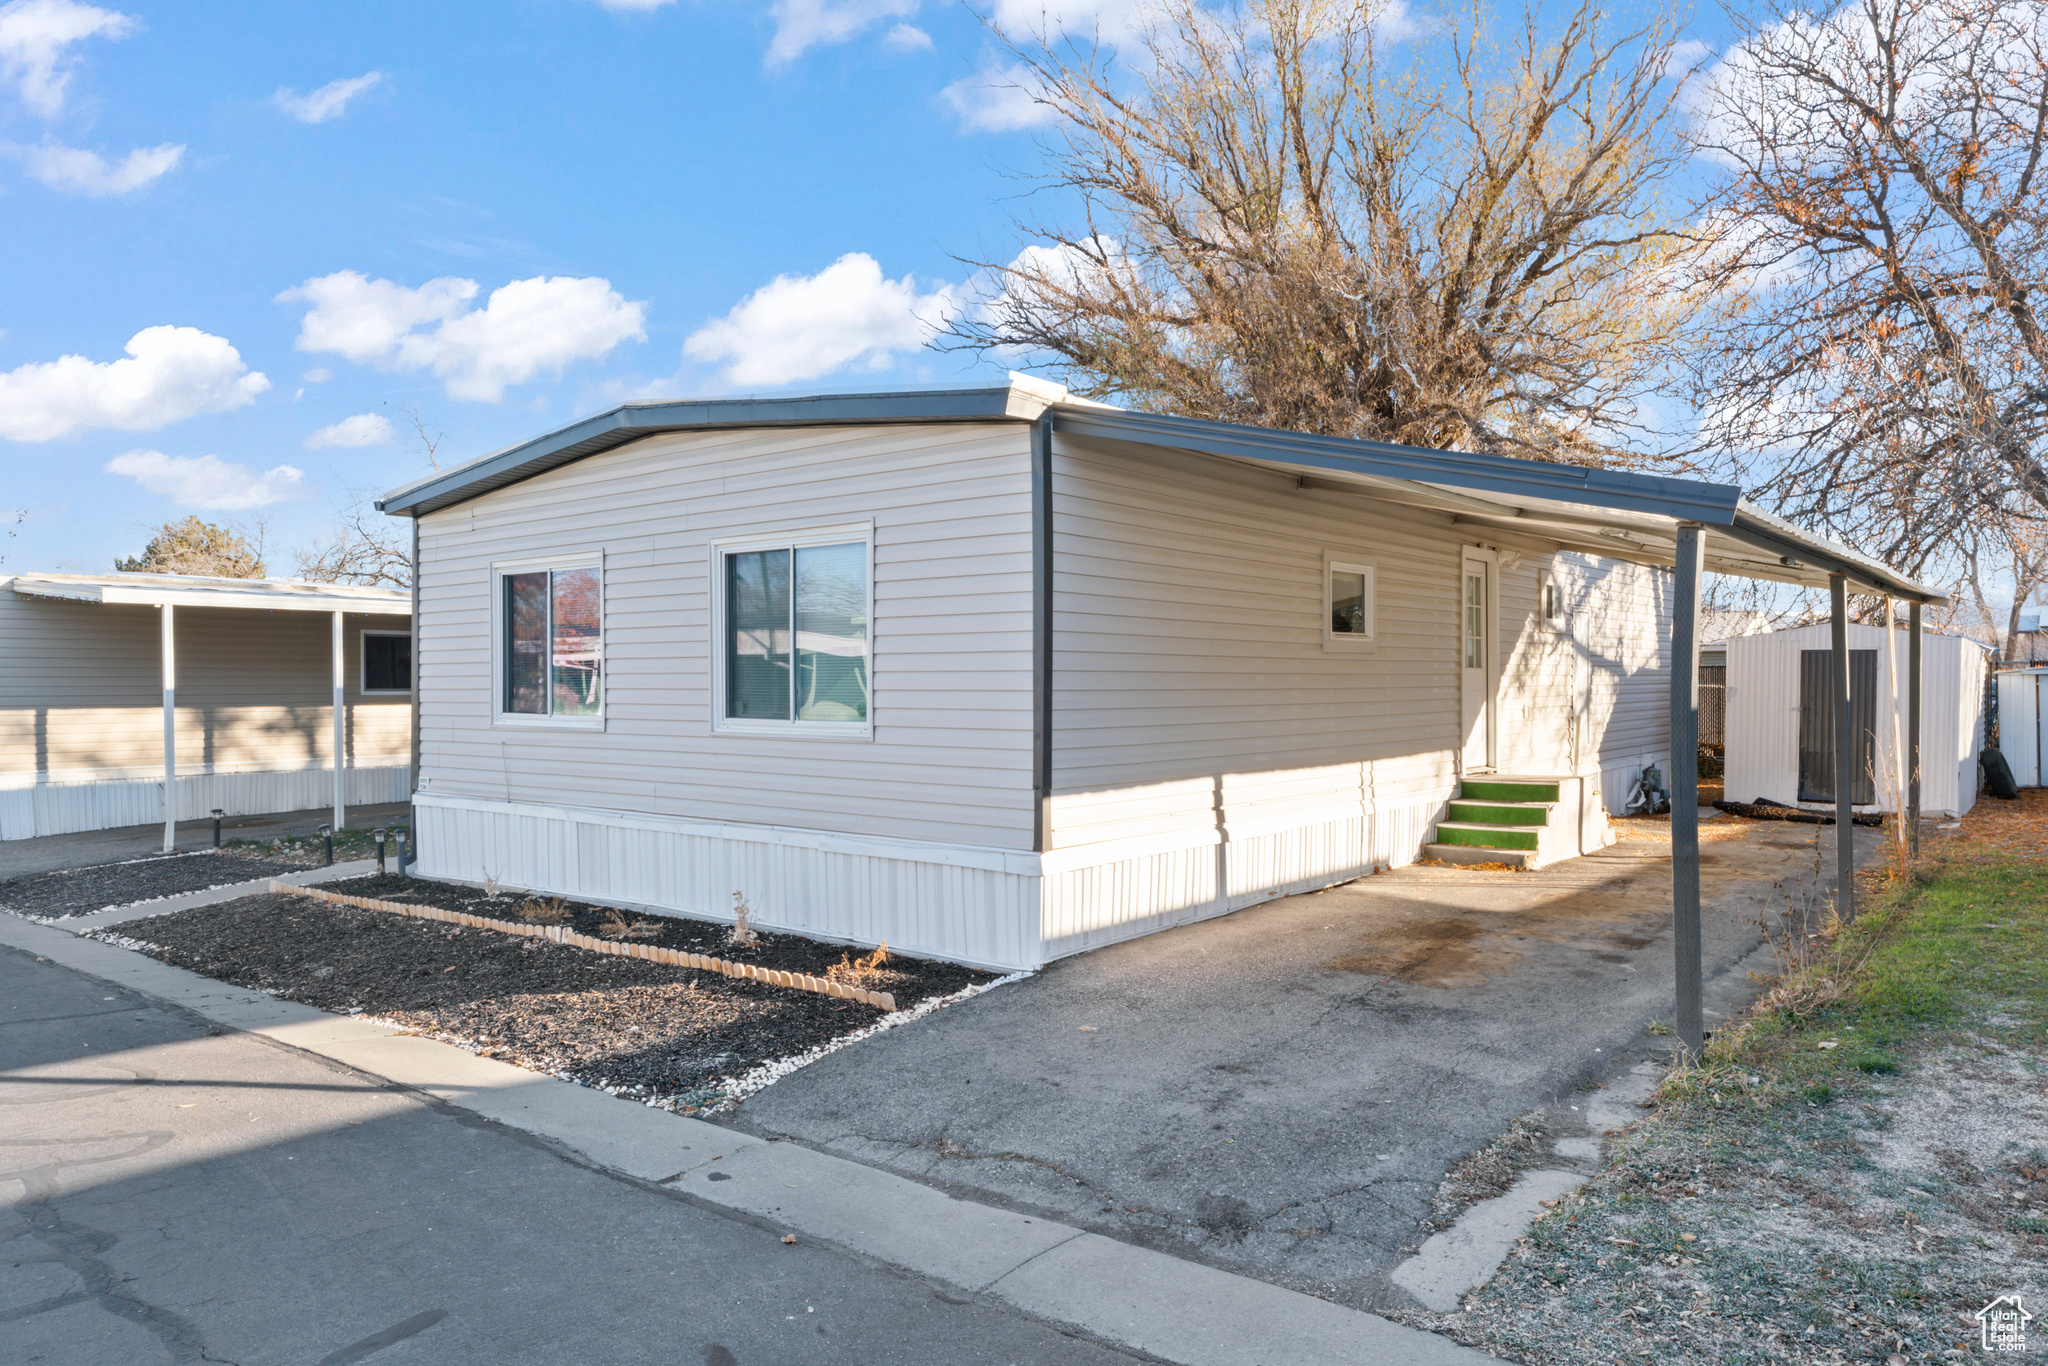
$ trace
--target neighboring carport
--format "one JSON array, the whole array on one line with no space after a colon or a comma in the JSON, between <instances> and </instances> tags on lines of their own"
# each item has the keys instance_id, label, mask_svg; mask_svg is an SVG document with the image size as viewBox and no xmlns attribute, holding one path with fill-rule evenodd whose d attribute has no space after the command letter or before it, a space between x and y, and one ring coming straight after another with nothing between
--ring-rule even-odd
<instances>
[{"instance_id":1,"label":"neighboring carport","mask_svg":"<svg viewBox=\"0 0 2048 1366\"><path fill-rule=\"evenodd\" d=\"M1703 1046L1697 781L1699 612L1704 571L1829 590L1837 690L1834 733L1838 772L1853 771L1853 719L1848 698L1847 596L1852 591L1908 603L1907 830L1917 846L1920 805L1921 608L1947 599L1941 591L1747 504L1737 487L1581 466L1290 433L1062 403L1047 409L1035 425L1034 464L1038 506L1051 509L1054 443L1063 436L1194 452L1293 474L1304 486L1448 513L1455 524L1535 535L1565 547L1621 560L1671 567L1674 575L1670 725L1673 920L1677 1035L1695 1056ZM1042 731L1050 733L1051 566L1057 554L1050 515L1040 518ZM1844 920L1853 917L1854 840L1850 784L1837 785L1837 908ZM1040 809L1051 793L1050 743L1041 742Z\"/></svg>"},{"instance_id":2,"label":"neighboring carport","mask_svg":"<svg viewBox=\"0 0 2048 1366\"><path fill-rule=\"evenodd\" d=\"M276 580L245 580L159 574L121 573L106 575L38 574L16 576L10 584L16 597L101 605L153 607L159 613L159 656L157 668L161 691L164 852L175 848L178 773L177 716L178 609L227 609L238 612L323 613L331 619L328 654L332 735L332 799L334 827L345 824L348 755L345 695L346 619L351 614L401 618L412 616L412 594L400 590ZM65 661L45 656L41 664L52 688L64 687ZM403 638L403 688L394 681L390 693L412 692L410 635Z\"/></svg>"}]
</instances>

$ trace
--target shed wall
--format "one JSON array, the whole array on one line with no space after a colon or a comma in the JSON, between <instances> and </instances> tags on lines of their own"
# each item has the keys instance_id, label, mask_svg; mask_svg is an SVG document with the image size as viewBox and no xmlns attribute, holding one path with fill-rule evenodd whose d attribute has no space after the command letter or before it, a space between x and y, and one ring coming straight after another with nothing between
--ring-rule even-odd
<instances>
[{"instance_id":1,"label":"shed wall","mask_svg":"<svg viewBox=\"0 0 2048 1366\"><path fill-rule=\"evenodd\" d=\"M1802 651L1832 648L1832 627L1824 623L1777 632L1736 637L1727 643L1727 726L1724 786L1730 800L1766 799L1792 805L1798 802L1798 746L1800 658ZM1927 813L1962 814L1974 805L1983 732L1984 651L1961 637L1925 635L1922 646L1922 810ZM1906 732L1907 640L1903 631L1893 631L1898 686L1895 693L1886 657L1887 634L1882 627L1852 624L1847 629L1850 650L1877 650L1877 706L1875 743L1878 765L1876 810L1897 810L1902 786L1893 723L1902 746Z\"/></svg>"}]
</instances>

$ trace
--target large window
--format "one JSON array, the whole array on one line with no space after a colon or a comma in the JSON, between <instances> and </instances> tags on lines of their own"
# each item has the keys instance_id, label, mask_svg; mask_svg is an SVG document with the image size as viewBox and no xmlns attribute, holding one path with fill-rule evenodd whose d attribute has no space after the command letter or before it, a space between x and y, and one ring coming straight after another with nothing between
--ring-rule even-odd
<instances>
[{"instance_id":1,"label":"large window","mask_svg":"<svg viewBox=\"0 0 2048 1366\"><path fill-rule=\"evenodd\" d=\"M500 712L508 717L600 718L602 698L601 573L593 567L509 571L501 573L502 677Z\"/></svg>"},{"instance_id":2,"label":"large window","mask_svg":"<svg viewBox=\"0 0 2048 1366\"><path fill-rule=\"evenodd\" d=\"M825 544L791 543L722 548L716 556L723 598L723 727L729 729L805 729L818 732L865 733L870 719L869 642L869 543L865 540L835 540Z\"/></svg>"},{"instance_id":3,"label":"large window","mask_svg":"<svg viewBox=\"0 0 2048 1366\"><path fill-rule=\"evenodd\" d=\"M411 636L404 633L364 631L361 636L361 691L365 694L386 694L409 693L411 688Z\"/></svg>"}]
</instances>

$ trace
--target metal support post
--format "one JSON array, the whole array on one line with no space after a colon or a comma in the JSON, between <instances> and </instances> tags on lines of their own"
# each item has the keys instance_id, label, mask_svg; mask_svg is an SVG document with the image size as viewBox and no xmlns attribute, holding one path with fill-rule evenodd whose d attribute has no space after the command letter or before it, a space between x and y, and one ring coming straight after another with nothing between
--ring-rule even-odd
<instances>
[{"instance_id":1,"label":"metal support post","mask_svg":"<svg viewBox=\"0 0 2048 1366\"><path fill-rule=\"evenodd\" d=\"M1847 595L1845 575L1830 575L1833 681L1832 694L1835 752L1834 776L1835 794L1837 862L1837 913L1844 924L1852 920L1855 914L1853 877L1855 865L1853 791L1856 776L1854 764L1854 723L1847 640Z\"/></svg>"},{"instance_id":2,"label":"metal support post","mask_svg":"<svg viewBox=\"0 0 2048 1366\"><path fill-rule=\"evenodd\" d=\"M176 845L177 774L175 728L175 690L176 670L174 608L169 602L161 605L160 669L162 697L163 743L163 853L174 853Z\"/></svg>"},{"instance_id":3,"label":"metal support post","mask_svg":"<svg viewBox=\"0 0 2048 1366\"><path fill-rule=\"evenodd\" d=\"M1689 1059L1698 1059L1704 1047L1698 810L1698 629L1705 530L1698 524L1684 523L1677 530L1673 612L1669 722L1675 997L1674 1029Z\"/></svg>"},{"instance_id":4,"label":"metal support post","mask_svg":"<svg viewBox=\"0 0 2048 1366\"><path fill-rule=\"evenodd\" d=\"M1922 781L1921 746L1922 604L1913 601L1908 608L1909 651L1908 656L1908 792L1907 809L1909 857L1917 859L1920 848L1920 825Z\"/></svg>"},{"instance_id":5,"label":"metal support post","mask_svg":"<svg viewBox=\"0 0 2048 1366\"><path fill-rule=\"evenodd\" d=\"M344 613L333 612L331 636L333 782L333 828L338 831L345 826L345 730L346 716L344 696Z\"/></svg>"}]
</instances>

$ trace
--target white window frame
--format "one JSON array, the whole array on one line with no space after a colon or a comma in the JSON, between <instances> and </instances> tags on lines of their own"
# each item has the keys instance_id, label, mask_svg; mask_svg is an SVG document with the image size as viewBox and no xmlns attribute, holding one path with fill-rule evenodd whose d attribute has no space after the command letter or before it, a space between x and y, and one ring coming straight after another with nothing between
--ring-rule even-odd
<instances>
[{"instance_id":1,"label":"white window frame","mask_svg":"<svg viewBox=\"0 0 2048 1366\"><path fill-rule=\"evenodd\" d=\"M365 629L359 630L358 665L358 694L365 697L410 697L412 692L410 685L401 689L378 688L373 690L367 683L367 641L371 638L396 638L411 641L411 632L385 629Z\"/></svg>"},{"instance_id":2,"label":"white window frame","mask_svg":"<svg viewBox=\"0 0 2048 1366\"><path fill-rule=\"evenodd\" d=\"M1321 627L1325 651L1365 650L1375 644L1377 631L1377 607L1376 564L1334 552L1326 552L1323 557L1321 595ZM1332 577L1339 572L1361 574L1363 581L1366 630L1362 633L1338 633L1333 628Z\"/></svg>"},{"instance_id":3,"label":"white window frame","mask_svg":"<svg viewBox=\"0 0 2048 1366\"><path fill-rule=\"evenodd\" d=\"M1555 570L1540 567L1536 572L1536 622L1539 628L1563 634L1569 630L1569 613L1565 606L1562 586L1558 581ZM1556 591L1558 610L1554 616L1546 615L1544 608L1546 593Z\"/></svg>"},{"instance_id":4,"label":"white window frame","mask_svg":"<svg viewBox=\"0 0 2048 1366\"><path fill-rule=\"evenodd\" d=\"M611 690L611 657L607 638L609 617L603 550L593 551L529 557L492 562L490 566L491 642L490 708L494 727L602 732L605 728ZM504 578L509 574L595 568L599 579L599 646L603 672L599 708L596 716L578 717L505 712L504 708L506 655ZM547 687L552 696L551 675Z\"/></svg>"},{"instance_id":5,"label":"white window frame","mask_svg":"<svg viewBox=\"0 0 2048 1366\"><path fill-rule=\"evenodd\" d=\"M719 735L862 741L872 741L878 707L875 664L877 651L874 524L872 520L796 531L727 536L709 542L707 576L711 624L709 670L712 682L711 733ZM867 625L868 707L866 719L859 722L736 718L727 716L727 589L725 561L729 555L754 551L843 544L863 542L866 549L868 621Z\"/></svg>"}]
</instances>

